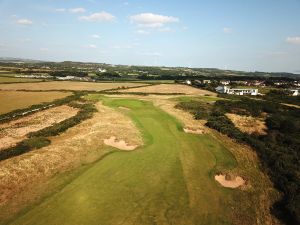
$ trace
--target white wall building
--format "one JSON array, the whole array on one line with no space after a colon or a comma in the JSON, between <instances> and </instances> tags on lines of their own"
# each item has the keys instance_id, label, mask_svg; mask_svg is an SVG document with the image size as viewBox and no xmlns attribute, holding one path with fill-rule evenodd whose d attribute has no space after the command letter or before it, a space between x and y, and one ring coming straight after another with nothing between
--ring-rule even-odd
<instances>
[{"instance_id":1,"label":"white wall building","mask_svg":"<svg viewBox=\"0 0 300 225\"><path fill-rule=\"evenodd\" d=\"M220 93L228 94L239 95L258 95L258 89L238 88L231 88L227 86L220 86L215 89L215 90Z\"/></svg>"},{"instance_id":2,"label":"white wall building","mask_svg":"<svg viewBox=\"0 0 300 225\"><path fill-rule=\"evenodd\" d=\"M299 96L300 94L300 90L298 89L293 89L291 90L290 91L292 96Z\"/></svg>"}]
</instances>

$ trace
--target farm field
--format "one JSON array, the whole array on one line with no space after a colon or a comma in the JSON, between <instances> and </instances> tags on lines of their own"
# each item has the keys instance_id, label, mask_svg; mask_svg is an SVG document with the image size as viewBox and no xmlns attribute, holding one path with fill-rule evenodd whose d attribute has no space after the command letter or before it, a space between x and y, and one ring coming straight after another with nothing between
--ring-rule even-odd
<instances>
[{"instance_id":1,"label":"farm field","mask_svg":"<svg viewBox=\"0 0 300 225\"><path fill-rule=\"evenodd\" d=\"M72 94L71 92L35 92L13 91L0 91L0 114L2 114L10 112L14 110L26 108L30 106L35 104L39 104L45 102L50 102L56 99L58 99L66 97Z\"/></svg>"},{"instance_id":2,"label":"farm field","mask_svg":"<svg viewBox=\"0 0 300 225\"><path fill-rule=\"evenodd\" d=\"M215 135L208 134L198 135L183 132L183 125L174 117L154 105L149 101L134 99L104 97L100 95L90 95L88 99L101 100L103 104L123 113L132 119L143 135L144 145L133 151L126 152L116 151L101 160L94 163L59 191L45 199L39 204L34 205L9 224L40 224L42 220L44 224L113 224L233 224L267 224L269 214L261 209L265 206L261 199L264 195L259 188L264 179L256 183L250 178L251 185L242 189L230 189L224 188L213 179L216 172L230 170L240 167L238 158L225 146L230 146L217 140ZM256 175L258 169L254 167Z\"/></svg>"},{"instance_id":3,"label":"farm field","mask_svg":"<svg viewBox=\"0 0 300 225\"><path fill-rule=\"evenodd\" d=\"M0 76L0 83L16 83L31 82L36 82L41 81L41 79L37 79L25 78L9 77Z\"/></svg>"},{"instance_id":4,"label":"farm field","mask_svg":"<svg viewBox=\"0 0 300 225\"><path fill-rule=\"evenodd\" d=\"M129 93L131 92L134 93L140 92L145 93L167 94L176 94L195 95L207 95L216 96L216 94L212 92L187 86L188 85L174 84L157 84L159 85L154 85L146 87L135 88L123 90L120 90L120 92Z\"/></svg>"},{"instance_id":5,"label":"farm field","mask_svg":"<svg viewBox=\"0 0 300 225\"><path fill-rule=\"evenodd\" d=\"M110 82L100 83L83 82L61 81L54 81L52 82L28 83L3 84L0 84L0 90L41 90L45 91L50 90L71 90L78 91L82 90L91 91L100 91L125 87L133 87L142 86L145 84L139 83L131 83L127 82L121 83L123 82L115 83Z\"/></svg>"}]
</instances>

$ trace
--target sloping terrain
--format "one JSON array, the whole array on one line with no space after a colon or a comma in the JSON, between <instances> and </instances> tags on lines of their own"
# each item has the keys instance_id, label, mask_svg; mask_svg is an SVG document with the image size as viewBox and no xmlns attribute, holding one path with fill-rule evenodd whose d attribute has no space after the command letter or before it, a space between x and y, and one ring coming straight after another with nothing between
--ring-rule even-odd
<instances>
[{"instance_id":1,"label":"sloping terrain","mask_svg":"<svg viewBox=\"0 0 300 225\"><path fill-rule=\"evenodd\" d=\"M226 170L235 168L237 164L235 157L219 142L209 135L197 135L184 133L181 125L175 118L155 107L149 102L124 99L110 99L101 97L105 104L117 109L122 106L130 109L123 113L129 115L142 132L144 139L144 146L129 152L114 152L92 166L67 185L60 191L50 196L39 204L30 208L10 224L26 224L35 225L43 221L43 224L103 224L107 225L124 224L206 224L266 224L267 218L261 218L260 211L250 210L248 201L252 210L260 207L261 202L256 200L259 196L238 189L231 191L220 186L213 177L215 169ZM248 200L244 210L240 208L244 200Z\"/></svg>"}]
</instances>

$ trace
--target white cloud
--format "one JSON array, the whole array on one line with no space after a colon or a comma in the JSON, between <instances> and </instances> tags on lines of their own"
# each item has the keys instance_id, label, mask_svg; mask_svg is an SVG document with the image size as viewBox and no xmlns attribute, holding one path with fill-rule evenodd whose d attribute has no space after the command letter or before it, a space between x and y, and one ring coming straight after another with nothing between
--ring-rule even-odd
<instances>
[{"instance_id":1,"label":"white cloud","mask_svg":"<svg viewBox=\"0 0 300 225\"><path fill-rule=\"evenodd\" d=\"M70 11L68 12L73 13L84 13L86 11L85 8L72 8L68 10Z\"/></svg>"},{"instance_id":2,"label":"white cloud","mask_svg":"<svg viewBox=\"0 0 300 225\"><path fill-rule=\"evenodd\" d=\"M232 28L228 27L224 27L223 30L223 32L227 34L232 33Z\"/></svg>"},{"instance_id":3,"label":"white cloud","mask_svg":"<svg viewBox=\"0 0 300 225\"><path fill-rule=\"evenodd\" d=\"M50 50L47 48L43 47L39 49L41 50L40 51L44 52L48 52Z\"/></svg>"},{"instance_id":4,"label":"white cloud","mask_svg":"<svg viewBox=\"0 0 300 225\"><path fill-rule=\"evenodd\" d=\"M31 20L27 19L21 19L17 20L17 23L23 25L32 25L33 23Z\"/></svg>"},{"instance_id":5,"label":"white cloud","mask_svg":"<svg viewBox=\"0 0 300 225\"><path fill-rule=\"evenodd\" d=\"M86 45L85 47L91 49L96 49L97 47L97 46L93 44L88 44L90 45Z\"/></svg>"},{"instance_id":6,"label":"white cloud","mask_svg":"<svg viewBox=\"0 0 300 225\"><path fill-rule=\"evenodd\" d=\"M116 45L111 48L116 49L131 49L134 47L131 45L125 45L119 46L121 45Z\"/></svg>"},{"instance_id":7,"label":"white cloud","mask_svg":"<svg viewBox=\"0 0 300 225\"><path fill-rule=\"evenodd\" d=\"M150 34L150 32L142 29L141 29L140 29L135 32L142 35L144 35Z\"/></svg>"},{"instance_id":8,"label":"white cloud","mask_svg":"<svg viewBox=\"0 0 300 225\"><path fill-rule=\"evenodd\" d=\"M94 34L90 36L93 38L98 39L101 37L99 35L95 34Z\"/></svg>"},{"instance_id":9,"label":"white cloud","mask_svg":"<svg viewBox=\"0 0 300 225\"><path fill-rule=\"evenodd\" d=\"M103 11L102 12L94 13L88 16L83 16L79 17L79 20L82 20L92 22L100 22L109 21L113 21L115 20L115 16L107 12Z\"/></svg>"},{"instance_id":10,"label":"white cloud","mask_svg":"<svg viewBox=\"0 0 300 225\"><path fill-rule=\"evenodd\" d=\"M138 53L138 55L147 56L159 57L163 55L162 54L157 52L145 52L141 53Z\"/></svg>"},{"instance_id":11,"label":"white cloud","mask_svg":"<svg viewBox=\"0 0 300 225\"><path fill-rule=\"evenodd\" d=\"M170 23L174 23L179 21L179 19L175 17L169 16L160 15L151 13L143 13L131 16L130 15L130 20L132 23L136 23L139 26L144 27L157 28L162 27L167 24Z\"/></svg>"},{"instance_id":12,"label":"white cloud","mask_svg":"<svg viewBox=\"0 0 300 225\"><path fill-rule=\"evenodd\" d=\"M29 38L19 38L18 41L21 42L30 42L32 40Z\"/></svg>"},{"instance_id":13,"label":"white cloud","mask_svg":"<svg viewBox=\"0 0 300 225\"><path fill-rule=\"evenodd\" d=\"M57 12L65 12L67 10L64 8L58 8L54 10Z\"/></svg>"},{"instance_id":14,"label":"white cloud","mask_svg":"<svg viewBox=\"0 0 300 225\"><path fill-rule=\"evenodd\" d=\"M295 44L300 45L300 36L296 37L297 36L293 37L287 37L286 42L287 42L291 44Z\"/></svg>"},{"instance_id":15,"label":"white cloud","mask_svg":"<svg viewBox=\"0 0 300 225\"><path fill-rule=\"evenodd\" d=\"M158 31L163 32L170 32L173 30L169 27L162 27L164 28L159 28Z\"/></svg>"}]
</instances>

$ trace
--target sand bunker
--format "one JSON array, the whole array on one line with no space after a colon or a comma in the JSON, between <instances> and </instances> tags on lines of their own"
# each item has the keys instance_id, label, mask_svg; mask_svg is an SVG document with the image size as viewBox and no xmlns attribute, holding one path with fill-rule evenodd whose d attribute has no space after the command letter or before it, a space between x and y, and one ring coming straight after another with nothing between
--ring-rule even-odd
<instances>
[{"instance_id":1,"label":"sand bunker","mask_svg":"<svg viewBox=\"0 0 300 225\"><path fill-rule=\"evenodd\" d=\"M136 145L129 145L123 140L119 140L119 142L115 136L113 136L108 139L105 139L104 142L106 145L110 146L123 150L133 150L138 146Z\"/></svg>"},{"instance_id":2,"label":"sand bunker","mask_svg":"<svg viewBox=\"0 0 300 225\"><path fill-rule=\"evenodd\" d=\"M198 134L202 134L205 132L201 129L187 128L187 127L183 129L185 133Z\"/></svg>"},{"instance_id":3,"label":"sand bunker","mask_svg":"<svg viewBox=\"0 0 300 225\"><path fill-rule=\"evenodd\" d=\"M235 178L231 179L232 178L228 175L224 175L220 174L219 175L215 175L215 180L219 183L224 187L231 188L237 188L243 185L245 185L245 181L242 177L236 176Z\"/></svg>"}]
</instances>

